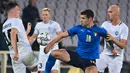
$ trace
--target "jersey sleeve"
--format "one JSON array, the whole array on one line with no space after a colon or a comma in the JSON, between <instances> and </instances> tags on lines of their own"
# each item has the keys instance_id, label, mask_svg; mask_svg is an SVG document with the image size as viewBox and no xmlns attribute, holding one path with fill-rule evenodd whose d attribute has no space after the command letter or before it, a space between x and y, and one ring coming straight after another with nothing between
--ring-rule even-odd
<instances>
[{"instance_id":1,"label":"jersey sleeve","mask_svg":"<svg viewBox=\"0 0 130 73\"><path fill-rule=\"evenodd\" d=\"M129 31L128 27L124 27L121 33L121 39L123 39L127 40L128 36L128 31Z\"/></svg>"},{"instance_id":2,"label":"jersey sleeve","mask_svg":"<svg viewBox=\"0 0 130 73\"><path fill-rule=\"evenodd\" d=\"M60 26L59 23L56 23L55 29L56 27L56 32L61 32L62 31Z\"/></svg>"},{"instance_id":3,"label":"jersey sleeve","mask_svg":"<svg viewBox=\"0 0 130 73\"><path fill-rule=\"evenodd\" d=\"M22 20L20 19L15 19L12 21L12 25L11 28L16 28L19 32L20 30L20 25L22 24Z\"/></svg>"},{"instance_id":4,"label":"jersey sleeve","mask_svg":"<svg viewBox=\"0 0 130 73\"><path fill-rule=\"evenodd\" d=\"M68 29L68 32L69 36L75 36L73 35L77 34L78 27L76 26L71 27L73 28Z\"/></svg>"},{"instance_id":5,"label":"jersey sleeve","mask_svg":"<svg viewBox=\"0 0 130 73\"><path fill-rule=\"evenodd\" d=\"M37 35L39 34L38 27L38 22L35 27L34 34L38 34Z\"/></svg>"},{"instance_id":6,"label":"jersey sleeve","mask_svg":"<svg viewBox=\"0 0 130 73\"><path fill-rule=\"evenodd\" d=\"M107 30L101 27L100 30L99 34L101 35L99 36L106 37L107 35Z\"/></svg>"},{"instance_id":7,"label":"jersey sleeve","mask_svg":"<svg viewBox=\"0 0 130 73\"><path fill-rule=\"evenodd\" d=\"M106 27L106 22L102 23L100 30L100 36L105 37L107 36L107 30L105 29Z\"/></svg>"},{"instance_id":8,"label":"jersey sleeve","mask_svg":"<svg viewBox=\"0 0 130 73\"><path fill-rule=\"evenodd\" d=\"M102 23L101 27L105 28L107 26L105 24L107 23L105 22L103 23Z\"/></svg>"}]
</instances>

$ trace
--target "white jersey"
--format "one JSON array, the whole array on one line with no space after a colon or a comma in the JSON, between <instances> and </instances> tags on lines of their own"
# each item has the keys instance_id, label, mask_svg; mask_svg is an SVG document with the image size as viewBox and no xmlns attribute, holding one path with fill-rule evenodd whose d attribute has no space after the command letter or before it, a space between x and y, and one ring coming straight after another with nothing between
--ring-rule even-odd
<instances>
[{"instance_id":1,"label":"white jersey","mask_svg":"<svg viewBox=\"0 0 130 73\"><path fill-rule=\"evenodd\" d=\"M4 24L3 23L3 28L2 32L4 33L6 40L7 43L10 51L10 54L14 55L12 54L14 54L14 50L11 45L10 34L10 32L12 28L16 28L18 31L17 38L17 42L18 52L20 56L23 55L25 55L29 53L30 52L32 52L32 50L28 40L27 37L24 26L23 25L22 20L19 18L9 18L9 20L8 18Z\"/></svg>"},{"instance_id":2,"label":"white jersey","mask_svg":"<svg viewBox=\"0 0 130 73\"><path fill-rule=\"evenodd\" d=\"M34 34L37 34L38 35L42 33L47 33L50 37L52 41L57 35L57 33L62 31L59 24L57 22L50 20L49 23L45 24L44 22L40 22L36 24ZM44 46L41 46L40 44L40 48L43 49Z\"/></svg>"},{"instance_id":3,"label":"white jersey","mask_svg":"<svg viewBox=\"0 0 130 73\"><path fill-rule=\"evenodd\" d=\"M115 38L118 40L124 39L127 40L128 36L128 30L129 32L128 28L125 23L121 22L119 22L121 23L115 26L113 25L112 24L110 21L107 21L103 23L102 26L103 27L109 32L107 33L109 33ZM105 40L103 53L109 55L113 55L112 52L112 48L110 48L110 45L105 41L107 40ZM124 49L119 48L116 44L114 44L114 48L118 50L118 54L116 55L120 55L123 56Z\"/></svg>"}]
</instances>

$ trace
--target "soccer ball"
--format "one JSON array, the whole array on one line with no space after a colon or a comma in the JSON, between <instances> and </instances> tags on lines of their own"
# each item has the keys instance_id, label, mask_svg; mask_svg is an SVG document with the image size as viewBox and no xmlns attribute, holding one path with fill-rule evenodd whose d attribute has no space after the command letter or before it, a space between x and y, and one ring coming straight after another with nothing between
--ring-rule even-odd
<instances>
[{"instance_id":1,"label":"soccer ball","mask_svg":"<svg viewBox=\"0 0 130 73\"><path fill-rule=\"evenodd\" d=\"M47 35L49 34L45 32L40 34L39 34L37 38L38 45L39 44L43 46L46 46L50 41L51 39L49 35Z\"/></svg>"}]
</instances>

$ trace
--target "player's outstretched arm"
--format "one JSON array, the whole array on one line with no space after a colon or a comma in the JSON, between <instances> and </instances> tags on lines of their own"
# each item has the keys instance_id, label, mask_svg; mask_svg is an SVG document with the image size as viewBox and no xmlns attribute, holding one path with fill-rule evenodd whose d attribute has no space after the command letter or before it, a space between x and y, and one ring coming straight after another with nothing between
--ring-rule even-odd
<instances>
[{"instance_id":1,"label":"player's outstretched arm","mask_svg":"<svg viewBox=\"0 0 130 73\"><path fill-rule=\"evenodd\" d=\"M30 37L29 42L31 45L32 45L38 35L36 34L34 34Z\"/></svg>"},{"instance_id":2,"label":"player's outstretched arm","mask_svg":"<svg viewBox=\"0 0 130 73\"><path fill-rule=\"evenodd\" d=\"M18 55L17 42L17 36L18 30L16 28L12 28L11 31L10 35L11 37L11 44L14 50L14 60L16 60L17 61L19 57Z\"/></svg>"},{"instance_id":3,"label":"player's outstretched arm","mask_svg":"<svg viewBox=\"0 0 130 73\"><path fill-rule=\"evenodd\" d=\"M30 22L27 24L27 28L26 32L27 36L30 32L32 25Z\"/></svg>"},{"instance_id":4,"label":"player's outstretched arm","mask_svg":"<svg viewBox=\"0 0 130 73\"><path fill-rule=\"evenodd\" d=\"M59 35L47 45L44 50L45 53L48 53L50 49L51 48L55 45L54 44L58 42L62 39L69 36L68 31L66 31L61 33Z\"/></svg>"}]
</instances>

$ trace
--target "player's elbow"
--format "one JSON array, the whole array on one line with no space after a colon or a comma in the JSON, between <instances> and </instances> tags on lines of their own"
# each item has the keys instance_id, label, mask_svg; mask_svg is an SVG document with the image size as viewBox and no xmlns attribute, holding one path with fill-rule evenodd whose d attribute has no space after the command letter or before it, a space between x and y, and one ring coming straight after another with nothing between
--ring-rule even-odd
<instances>
[{"instance_id":1,"label":"player's elbow","mask_svg":"<svg viewBox=\"0 0 130 73\"><path fill-rule=\"evenodd\" d=\"M123 44L120 48L122 49L126 48L126 45Z\"/></svg>"}]
</instances>

